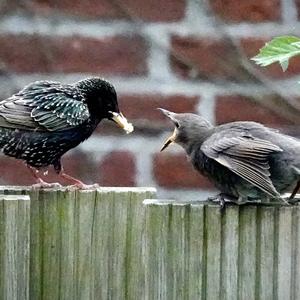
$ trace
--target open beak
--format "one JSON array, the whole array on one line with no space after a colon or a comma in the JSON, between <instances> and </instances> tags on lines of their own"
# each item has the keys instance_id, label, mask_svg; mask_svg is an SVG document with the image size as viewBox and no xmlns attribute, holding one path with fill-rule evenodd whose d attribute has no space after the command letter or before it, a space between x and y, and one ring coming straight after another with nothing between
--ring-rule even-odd
<instances>
[{"instance_id":1,"label":"open beak","mask_svg":"<svg viewBox=\"0 0 300 300\"><path fill-rule=\"evenodd\" d=\"M176 127L173 133L166 141L162 147L160 151L161 152L167 148L170 144L174 143L176 138L177 132Z\"/></svg>"},{"instance_id":2,"label":"open beak","mask_svg":"<svg viewBox=\"0 0 300 300\"><path fill-rule=\"evenodd\" d=\"M175 142L177 135L177 129L175 128L173 133L166 141L162 147L160 151L162 151L166 149L169 145ZM175 118L175 116L176 114L167 110L160 108L158 108L163 114L169 118L174 122L176 121Z\"/></svg>"},{"instance_id":3,"label":"open beak","mask_svg":"<svg viewBox=\"0 0 300 300\"><path fill-rule=\"evenodd\" d=\"M120 127L125 130L127 134L131 133L134 129L133 125L127 121L127 120L122 113L119 113L110 111L110 112L112 115L111 119Z\"/></svg>"}]
</instances>

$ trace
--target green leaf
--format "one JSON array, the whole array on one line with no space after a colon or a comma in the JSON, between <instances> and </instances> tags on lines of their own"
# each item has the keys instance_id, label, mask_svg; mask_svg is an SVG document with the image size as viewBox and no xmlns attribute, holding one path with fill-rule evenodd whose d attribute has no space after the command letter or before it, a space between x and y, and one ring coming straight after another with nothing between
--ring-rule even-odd
<instances>
[{"instance_id":1,"label":"green leaf","mask_svg":"<svg viewBox=\"0 0 300 300\"><path fill-rule=\"evenodd\" d=\"M270 41L265 46L260 49L259 53L255 57L251 58L257 64L261 66L267 66L273 63L278 62L281 66L285 72L289 63L289 59L295 56L300 55L300 38L293 36L280 36L282 37L277 37Z\"/></svg>"}]
</instances>

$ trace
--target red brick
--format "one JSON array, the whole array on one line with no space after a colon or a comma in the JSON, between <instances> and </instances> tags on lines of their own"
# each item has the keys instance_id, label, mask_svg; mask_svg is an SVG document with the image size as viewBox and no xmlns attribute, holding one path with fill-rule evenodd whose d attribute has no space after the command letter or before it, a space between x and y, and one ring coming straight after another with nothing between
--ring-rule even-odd
<instances>
[{"instance_id":1,"label":"red brick","mask_svg":"<svg viewBox=\"0 0 300 300\"><path fill-rule=\"evenodd\" d=\"M232 0L209 0L214 12L224 20L230 22L252 22L279 21L280 19L280 11L281 9L280 4L280 0L259 0L261 1L253 0L242 1Z\"/></svg>"},{"instance_id":2,"label":"red brick","mask_svg":"<svg viewBox=\"0 0 300 300\"><path fill-rule=\"evenodd\" d=\"M276 126L290 125L292 123L290 121L280 116L266 108L256 103L254 98L244 96L240 95L233 95L229 96L217 96L216 113L216 121L218 124L230 122L235 121L256 121L264 124ZM268 97L264 97L266 102Z\"/></svg>"},{"instance_id":3,"label":"red brick","mask_svg":"<svg viewBox=\"0 0 300 300\"><path fill-rule=\"evenodd\" d=\"M90 159L89 159L88 155L79 151L73 151L72 153L62 157L62 161L65 171L70 175L83 181L84 183L91 184L95 183L98 178L98 174L97 165ZM2 155L1 154L0 161L0 167L1 173L0 182L1 184L30 185L34 184L35 180L31 173L23 162L19 160ZM48 174L44 176L43 172L47 170L45 169L40 171L38 175L42 178L47 182L59 182L64 185L69 185L69 182L59 177L54 171L53 167L49 165L48 170Z\"/></svg>"},{"instance_id":4,"label":"red brick","mask_svg":"<svg viewBox=\"0 0 300 300\"><path fill-rule=\"evenodd\" d=\"M221 39L213 39L209 38L201 39L189 36L185 37L173 36L171 41L172 47L172 52L170 59L173 70L181 77L195 79L195 78L215 80L217 79L222 80L233 80L238 81L250 79L249 75L239 63L238 56L234 46L227 40Z\"/></svg>"},{"instance_id":5,"label":"red brick","mask_svg":"<svg viewBox=\"0 0 300 300\"><path fill-rule=\"evenodd\" d=\"M64 168L65 172L70 175L78 179L87 184L99 183L98 181L99 171L97 167L97 163L92 159L88 153L85 153L79 150L73 150L65 156L63 156L62 161ZM51 179L51 181L57 181L58 179L57 175L53 172L51 167L51 171L47 177ZM66 185L70 184L70 182L59 178L59 182L60 182Z\"/></svg>"},{"instance_id":6,"label":"red brick","mask_svg":"<svg viewBox=\"0 0 300 300\"><path fill-rule=\"evenodd\" d=\"M121 19L130 18L130 16L141 19L145 21L162 21L166 22L179 20L183 18L185 11L186 1L182 0L167 0L161 1L157 0L147 1L133 0L117 1L117 2L106 0L90 0L86 1L74 0L64 0L60 1L54 0L34 0L30 2L30 10L44 14L49 14L57 12L72 15L83 17L101 18L110 19L114 18Z\"/></svg>"},{"instance_id":7,"label":"red brick","mask_svg":"<svg viewBox=\"0 0 300 300\"><path fill-rule=\"evenodd\" d=\"M27 167L19 160L5 156L1 153L0 160L0 170L1 174L0 179L0 184L22 185L30 185L36 182Z\"/></svg>"},{"instance_id":8,"label":"red brick","mask_svg":"<svg viewBox=\"0 0 300 300\"><path fill-rule=\"evenodd\" d=\"M99 181L102 186L135 186L136 182L135 178L136 174L135 158L131 153L124 151L114 151L109 154L104 158L99 167L99 176L100 174Z\"/></svg>"},{"instance_id":9,"label":"red brick","mask_svg":"<svg viewBox=\"0 0 300 300\"><path fill-rule=\"evenodd\" d=\"M174 112L188 112L197 113L197 105L200 100L198 96L188 96L176 94L172 95L150 94L124 94L119 96L119 107L128 120L128 121L133 123L135 127L135 134L156 135L166 128L171 128L172 124L157 108L161 107ZM101 123L97 130L97 133L108 135L125 135L124 131L117 127L115 123L106 120Z\"/></svg>"},{"instance_id":10,"label":"red brick","mask_svg":"<svg viewBox=\"0 0 300 300\"><path fill-rule=\"evenodd\" d=\"M103 161L99 165L89 158L89 155L78 150L79 151L72 151L72 153L67 155L62 158L62 162L66 173L88 184L98 183L103 186L135 186L135 180L136 170L134 157L131 153L125 152L113 152L106 156ZM0 184L31 185L35 183L35 180L31 173L22 161L18 160L2 155L0 158L0 169L1 171ZM47 182L59 182L64 185L68 185L71 183L59 177L54 171L52 165L48 169L48 174L44 176L43 172L47 169L39 171L39 176Z\"/></svg>"},{"instance_id":11,"label":"red brick","mask_svg":"<svg viewBox=\"0 0 300 300\"><path fill-rule=\"evenodd\" d=\"M101 39L85 38L73 36L74 37L50 37L22 35L2 35L0 38L0 51L1 63L5 66L7 71L24 73L39 72L43 73L60 72L85 72L105 74L138 75L144 75L147 71L146 63L147 53L147 48L143 38L136 36L129 37L123 36L118 36Z\"/></svg>"},{"instance_id":12,"label":"red brick","mask_svg":"<svg viewBox=\"0 0 300 300\"><path fill-rule=\"evenodd\" d=\"M155 155L153 165L153 170L154 176L158 183L161 187L170 188L196 188L211 189L213 188L212 184L208 180L208 179L198 173L187 160L184 154L159 153Z\"/></svg>"},{"instance_id":13,"label":"red brick","mask_svg":"<svg viewBox=\"0 0 300 300\"><path fill-rule=\"evenodd\" d=\"M30 10L42 14L46 15L50 15L54 13L58 13L83 17L111 18L120 18L125 17L123 13L118 9L118 7L111 2L107 0L88 0L84 1L76 0L75 1L69 0L64 0L60 1L54 0L32 0L27 7Z\"/></svg>"},{"instance_id":14,"label":"red brick","mask_svg":"<svg viewBox=\"0 0 300 300\"><path fill-rule=\"evenodd\" d=\"M256 66L254 62L253 63L259 71L268 76L277 79L277 78L282 79L298 75L300 74L300 57L295 57L290 60L288 69L284 73L278 62L266 67ZM240 42L242 48L249 59L253 57L259 53L259 49L265 45L265 43L270 41L273 38L271 37L267 39L258 38L254 38L242 39Z\"/></svg>"},{"instance_id":15,"label":"red brick","mask_svg":"<svg viewBox=\"0 0 300 300\"><path fill-rule=\"evenodd\" d=\"M131 95L121 95L119 103L120 103L120 107L128 119L137 120L150 121L153 125L153 121L157 122L156 121L164 123L169 122L166 118L157 108L162 108L179 113L182 112L189 112L196 113L197 109L197 105L199 101L199 97L195 96L175 95L170 95L166 96L158 94L135 94Z\"/></svg>"}]
</instances>

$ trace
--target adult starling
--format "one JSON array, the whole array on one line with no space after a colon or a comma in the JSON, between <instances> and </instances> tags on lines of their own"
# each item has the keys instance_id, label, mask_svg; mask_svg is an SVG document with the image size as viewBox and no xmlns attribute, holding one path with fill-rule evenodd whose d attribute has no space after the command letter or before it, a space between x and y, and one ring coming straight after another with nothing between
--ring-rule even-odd
<instances>
[{"instance_id":1,"label":"adult starling","mask_svg":"<svg viewBox=\"0 0 300 300\"><path fill-rule=\"evenodd\" d=\"M225 198L240 202L259 200L265 200L274 198L279 199L281 194L293 189L290 199L294 197L300 185L300 140L286 135L255 122L234 122L217 126L213 126L201 116L188 113L178 114L160 109L175 125L174 133L165 143L161 151L168 147L171 143L175 142L183 147L195 169L210 179L222 193L215 198L224 206Z\"/></svg>"},{"instance_id":2,"label":"adult starling","mask_svg":"<svg viewBox=\"0 0 300 300\"><path fill-rule=\"evenodd\" d=\"M26 162L40 186L50 186L39 177L36 171L41 168L53 165L56 172L62 177L81 188L86 187L83 183L64 172L61 162L61 156L69 150L75 147L89 137L102 119L106 118L115 122L128 133L133 131L133 127L119 111L116 92L113 86L108 82L99 78L89 78L70 85L64 85L58 82L46 81L38 81L30 84L20 91L9 98L0 102L0 147L3 153Z\"/></svg>"}]
</instances>

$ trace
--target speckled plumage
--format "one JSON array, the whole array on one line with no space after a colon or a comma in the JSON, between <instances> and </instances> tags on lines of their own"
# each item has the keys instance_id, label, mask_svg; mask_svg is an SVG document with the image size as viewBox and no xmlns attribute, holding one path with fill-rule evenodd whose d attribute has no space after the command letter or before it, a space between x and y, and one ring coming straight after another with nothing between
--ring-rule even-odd
<instances>
[{"instance_id":1,"label":"speckled plumage","mask_svg":"<svg viewBox=\"0 0 300 300\"><path fill-rule=\"evenodd\" d=\"M98 78L91 78L68 85L64 85L57 82L45 81L34 82L27 86L19 92L7 99L0 102L0 148L4 154L23 160L30 166L36 168L46 167L52 164L58 174L61 170L61 156L69 150L75 147L89 137L102 119L112 117L111 112L119 113L116 93L114 87L106 81Z\"/></svg>"},{"instance_id":2,"label":"speckled plumage","mask_svg":"<svg viewBox=\"0 0 300 300\"><path fill-rule=\"evenodd\" d=\"M234 122L218 126L213 126L206 120L200 116L192 114L177 114L163 110L164 114L170 118L176 127L174 134L166 143L162 149L166 148L171 142L176 142L184 148L189 158L195 169L210 179L223 194L233 199L246 200L263 200L267 198L279 198L281 194L290 191L296 191L300 181L300 140L283 134L273 129L268 128L256 122Z\"/></svg>"}]
</instances>

